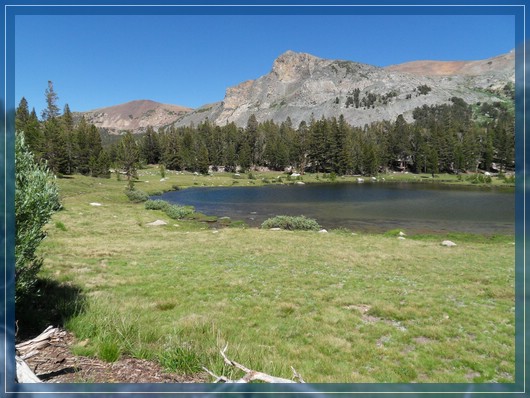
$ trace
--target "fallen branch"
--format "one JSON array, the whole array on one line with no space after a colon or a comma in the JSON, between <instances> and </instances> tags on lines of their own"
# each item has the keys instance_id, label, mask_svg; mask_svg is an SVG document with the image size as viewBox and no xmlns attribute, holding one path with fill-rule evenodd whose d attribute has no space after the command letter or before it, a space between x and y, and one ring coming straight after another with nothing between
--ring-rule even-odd
<instances>
[{"instance_id":1,"label":"fallen branch","mask_svg":"<svg viewBox=\"0 0 530 398\"><path fill-rule=\"evenodd\" d=\"M16 378L18 383L41 383L41 381L34 373L23 359L18 356L15 356L16 364Z\"/></svg>"},{"instance_id":2,"label":"fallen branch","mask_svg":"<svg viewBox=\"0 0 530 398\"><path fill-rule=\"evenodd\" d=\"M16 361L16 372L17 382L22 383L37 383L41 381L29 367L25 361L25 360L30 358L39 354L39 350L43 349L52 343L52 339L61 333L59 329L49 326L38 336L33 339L20 343L15 346L17 353L15 357Z\"/></svg>"},{"instance_id":3,"label":"fallen branch","mask_svg":"<svg viewBox=\"0 0 530 398\"><path fill-rule=\"evenodd\" d=\"M257 380L269 383L298 383L292 380L269 375L264 373L252 370L239 363L229 359L226 355L228 345L226 345L224 349L220 351L221 354L226 364L237 368L246 373L242 378L235 380L231 380L224 376L218 376L203 366L203 369L216 379L214 383L224 382L225 383L248 383ZM295 369L291 367L294 377L298 379L300 383L305 383L305 382Z\"/></svg>"}]
</instances>

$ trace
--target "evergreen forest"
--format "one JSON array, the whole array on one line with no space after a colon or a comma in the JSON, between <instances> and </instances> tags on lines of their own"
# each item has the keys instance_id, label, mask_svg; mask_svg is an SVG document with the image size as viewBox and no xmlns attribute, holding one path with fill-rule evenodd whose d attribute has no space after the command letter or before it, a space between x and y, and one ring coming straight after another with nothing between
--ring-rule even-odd
<instances>
[{"instance_id":1,"label":"evergreen forest","mask_svg":"<svg viewBox=\"0 0 530 398\"><path fill-rule=\"evenodd\" d=\"M288 169L320 173L351 174L369 176L388 171L406 171L414 173L455 173L484 171L503 172L513 170L515 166L515 121L512 101L469 104L457 97L451 98L446 105L425 106L414 109L413 120L408 123L401 114L395 121L376 122L361 128L349 125L343 118L313 118L294 127L289 117L282 124L271 121L258 122L253 114L244 128L238 127L233 123L218 126L206 121L196 126L176 127L172 125L156 129L149 126L144 134L133 134L127 131L112 137L81 117L75 120L67 104L61 112L57 106L58 97L53 88L53 83L49 82L45 94L47 106L39 119L34 109L30 112L26 99L22 98L16 110L16 131L24 132L26 144L37 159L47 162L49 168L58 176L77 173L99 177L109 177L111 168L124 171L128 176L134 176L136 168L144 164L161 164L167 169L206 173L210 170L244 171L259 167L281 171Z\"/></svg>"}]
</instances>

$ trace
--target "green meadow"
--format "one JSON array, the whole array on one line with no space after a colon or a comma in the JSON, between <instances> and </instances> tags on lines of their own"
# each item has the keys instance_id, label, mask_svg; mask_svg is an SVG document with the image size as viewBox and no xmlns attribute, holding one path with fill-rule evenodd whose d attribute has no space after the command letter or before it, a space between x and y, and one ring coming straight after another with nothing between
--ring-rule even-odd
<instances>
[{"instance_id":1,"label":"green meadow","mask_svg":"<svg viewBox=\"0 0 530 398\"><path fill-rule=\"evenodd\" d=\"M513 236L485 236L461 234L397 238L395 231L384 234L355 234L341 228L325 234L312 231L275 231L246 227L239 222L225 226L192 220L173 220L160 210L147 210L143 203L132 203L125 194L126 181L75 176L58 180L63 207L46 227L48 236L38 251L45 261L41 273L43 286L54 287L48 298L53 305L52 318L74 333L78 342L72 349L76 354L114 361L125 355L159 361L167 370L190 374L203 372L202 367L229 377L239 377L238 371L225 366L218 352L228 344L227 356L249 368L285 378L292 378L291 365L308 382L419 382L514 382L515 357L514 280L515 249ZM251 185L290 182L279 173L243 174L235 180L232 174L216 173L212 176L167 172L163 182L156 168L141 169L136 188L151 194L188 186ZM385 181L401 179L428 181L430 176L385 175ZM331 176L303 175L304 182L325 181ZM439 176L437 181L466 184L454 176ZM440 243L448 237L458 245L447 248ZM154 220L164 220L167 225L149 226ZM337 177L336 181L355 181L355 177ZM494 177L492 184L504 184Z\"/></svg>"}]
</instances>

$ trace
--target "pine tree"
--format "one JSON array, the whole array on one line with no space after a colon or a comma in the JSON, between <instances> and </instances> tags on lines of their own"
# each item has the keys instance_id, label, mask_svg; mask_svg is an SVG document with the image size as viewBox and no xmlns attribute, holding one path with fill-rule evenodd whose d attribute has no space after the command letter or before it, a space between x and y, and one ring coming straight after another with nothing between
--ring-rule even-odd
<instances>
[{"instance_id":1,"label":"pine tree","mask_svg":"<svg viewBox=\"0 0 530 398\"><path fill-rule=\"evenodd\" d=\"M249 144L245 139L241 145L238 156L239 164L242 170L244 171L250 169L250 168L252 164L252 158L251 149Z\"/></svg>"},{"instance_id":2,"label":"pine tree","mask_svg":"<svg viewBox=\"0 0 530 398\"><path fill-rule=\"evenodd\" d=\"M47 106L42 112L42 119L45 121L58 117L60 113L58 105L57 106L58 97L54 90L52 81L48 81L48 87L45 91L46 102Z\"/></svg>"},{"instance_id":3,"label":"pine tree","mask_svg":"<svg viewBox=\"0 0 530 398\"><path fill-rule=\"evenodd\" d=\"M205 144L201 143L199 147L197 158L197 171L202 174L208 174L210 162L209 161L208 150Z\"/></svg>"},{"instance_id":4,"label":"pine tree","mask_svg":"<svg viewBox=\"0 0 530 398\"><path fill-rule=\"evenodd\" d=\"M33 153L36 159L41 159L44 148L44 139L42 129L37 116L35 109L33 108L31 112L27 123L25 127L25 131L26 144L31 152Z\"/></svg>"},{"instance_id":5,"label":"pine tree","mask_svg":"<svg viewBox=\"0 0 530 398\"><path fill-rule=\"evenodd\" d=\"M23 96L16 110L15 125L16 131L23 132L25 133L27 124L29 123L30 117L27 100Z\"/></svg>"},{"instance_id":6,"label":"pine tree","mask_svg":"<svg viewBox=\"0 0 530 398\"><path fill-rule=\"evenodd\" d=\"M147 164L157 164L160 160L160 149L157 135L152 126L148 126L146 130L146 134L142 139L140 147L141 147L141 154L143 158Z\"/></svg>"},{"instance_id":7,"label":"pine tree","mask_svg":"<svg viewBox=\"0 0 530 398\"><path fill-rule=\"evenodd\" d=\"M106 150L102 150L99 154L98 158L96 159L94 167L92 171L92 176L97 177L106 178L110 178L111 175L110 170L110 156Z\"/></svg>"},{"instance_id":8,"label":"pine tree","mask_svg":"<svg viewBox=\"0 0 530 398\"><path fill-rule=\"evenodd\" d=\"M121 139L118 145L118 160L121 167L127 176L128 186L129 189L133 189L134 185L134 180L138 178L137 174L137 170L139 163L139 149L135 140L133 136L130 131L127 131L125 135Z\"/></svg>"},{"instance_id":9,"label":"pine tree","mask_svg":"<svg viewBox=\"0 0 530 398\"><path fill-rule=\"evenodd\" d=\"M73 174L76 169L77 165L77 157L79 151L77 147L77 140L74 131L74 124L72 114L67 103L64 108L63 114L61 118L62 124L62 133L64 137L65 144L66 164L66 174Z\"/></svg>"},{"instance_id":10,"label":"pine tree","mask_svg":"<svg viewBox=\"0 0 530 398\"><path fill-rule=\"evenodd\" d=\"M82 117L75 131L75 134L78 152L77 155L77 171L84 175L88 175L90 172L90 155L91 151L89 139L89 126L86 121L85 117Z\"/></svg>"},{"instance_id":11,"label":"pine tree","mask_svg":"<svg viewBox=\"0 0 530 398\"><path fill-rule=\"evenodd\" d=\"M66 147L66 142L59 121L53 118L46 121L43 128L44 134L44 147L43 158L48 162L48 166L53 173L61 175L69 173L68 164L68 159Z\"/></svg>"}]
</instances>

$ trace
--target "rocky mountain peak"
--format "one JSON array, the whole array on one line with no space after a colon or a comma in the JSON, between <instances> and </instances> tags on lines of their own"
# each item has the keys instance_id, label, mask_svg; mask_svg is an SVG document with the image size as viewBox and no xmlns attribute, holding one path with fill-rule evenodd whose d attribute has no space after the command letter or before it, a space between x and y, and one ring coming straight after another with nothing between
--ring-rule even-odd
<instances>
[{"instance_id":1,"label":"rocky mountain peak","mask_svg":"<svg viewBox=\"0 0 530 398\"><path fill-rule=\"evenodd\" d=\"M280 81L291 81L310 76L312 71L322 60L322 59L307 53L300 53L289 50L282 54L273 62L272 73L276 75Z\"/></svg>"}]
</instances>

